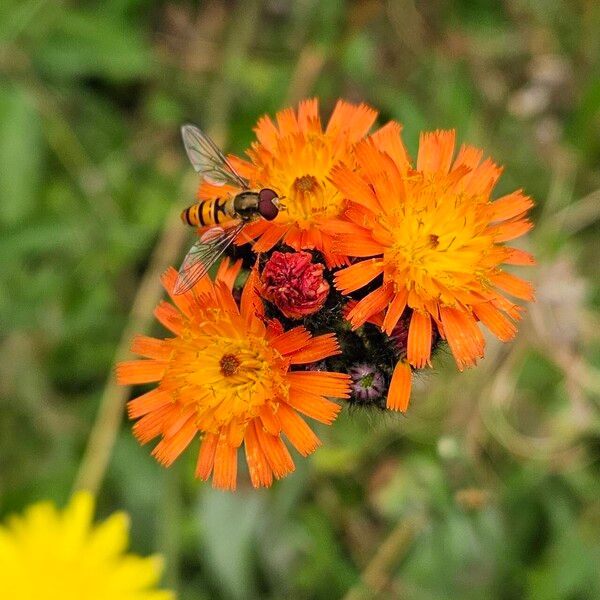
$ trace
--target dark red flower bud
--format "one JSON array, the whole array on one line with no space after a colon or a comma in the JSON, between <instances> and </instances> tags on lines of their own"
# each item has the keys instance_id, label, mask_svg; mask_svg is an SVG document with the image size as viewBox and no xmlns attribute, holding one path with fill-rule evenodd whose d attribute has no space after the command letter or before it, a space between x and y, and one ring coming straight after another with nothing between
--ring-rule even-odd
<instances>
[{"instance_id":1,"label":"dark red flower bud","mask_svg":"<svg viewBox=\"0 0 600 600\"><path fill-rule=\"evenodd\" d=\"M330 285L323 277L324 264L312 263L312 255L307 252L284 253L275 251L267 262L262 273L263 294L266 299L274 303L287 318L299 319L314 313L322 307L327 297Z\"/></svg>"}]
</instances>

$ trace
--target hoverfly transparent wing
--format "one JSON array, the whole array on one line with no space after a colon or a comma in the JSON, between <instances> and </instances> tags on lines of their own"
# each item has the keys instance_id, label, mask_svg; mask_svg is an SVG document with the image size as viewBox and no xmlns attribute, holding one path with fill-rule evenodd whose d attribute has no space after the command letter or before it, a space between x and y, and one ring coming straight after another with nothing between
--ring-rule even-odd
<instances>
[{"instance_id":1,"label":"hoverfly transparent wing","mask_svg":"<svg viewBox=\"0 0 600 600\"><path fill-rule=\"evenodd\" d=\"M210 268L233 242L241 232L245 224L243 221L235 226L221 232L215 231L222 228L214 228L208 231L193 245L184 259L179 271L178 277L174 289L174 294L179 295L188 291L208 272Z\"/></svg>"},{"instance_id":2,"label":"hoverfly transparent wing","mask_svg":"<svg viewBox=\"0 0 600 600\"><path fill-rule=\"evenodd\" d=\"M241 189L249 189L249 182L239 175L225 156L211 138L194 125L187 124L182 126L181 131L184 145L188 156L195 170L211 183L218 185L228 184Z\"/></svg>"}]
</instances>

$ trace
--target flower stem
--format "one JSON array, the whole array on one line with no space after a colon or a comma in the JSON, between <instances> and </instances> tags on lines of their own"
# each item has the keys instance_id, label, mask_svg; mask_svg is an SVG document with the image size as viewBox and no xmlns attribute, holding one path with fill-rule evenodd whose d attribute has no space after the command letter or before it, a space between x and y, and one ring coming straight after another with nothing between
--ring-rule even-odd
<instances>
[{"instance_id":1,"label":"flower stem","mask_svg":"<svg viewBox=\"0 0 600 600\"><path fill-rule=\"evenodd\" d=\"M152 254L149 265L136 294L126 327L123 332L115 354L113 368L110 372L101 398L99 411L91 432L74 484L74 491L86 489L97 495L107 468L122 418L124 405L130 391L130 386L118 386L114 374L114 365L129 357L129 345L134 335L147 330L153 318L153 310L162 295L162 288L160 284L160 275L169 265L175 262L188 233L181 225L179 219L179 207L174 207L165 224L162 235Z\"/></svg>"},{"instance_id":2,"label":"flower stem","mask_svg":"<svg viewBox=\"0 0 600 600\"><path fill-rule=\"evenodd\" d=\"M375 597L382 593L389 584L391 577L390 571L406 556L416 536L423 528L425 523L423 517L411 517L399 522L379 547L376 553L366 567L361 575L360 581L348 591L342 600L362 600Z\"/></svg>"}]
</instances>

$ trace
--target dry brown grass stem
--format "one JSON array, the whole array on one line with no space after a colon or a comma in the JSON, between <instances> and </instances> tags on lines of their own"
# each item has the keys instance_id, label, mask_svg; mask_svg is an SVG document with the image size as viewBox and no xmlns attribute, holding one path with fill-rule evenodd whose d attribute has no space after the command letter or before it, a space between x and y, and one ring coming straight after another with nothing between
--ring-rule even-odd
<instances>
[{"instance_id":1,"label":"dry brown grass stem","mask_svg":"<svg viewBox=\"0 0 600 600\"><path fill-rule=\"evenodd\" d=\"M301 100L307 97L311 92L326 63L326 56L323 50L313 45L307 45L301 51L294 71L292 75L285 99L285 106L294 106Z\"/></svg>"},{"instance_id":2,"label":"dry brown grass stem","mask_svg":"<svg viewBox=\"0 0 600 600\"><path fill-rule=\"evenodd\" d=\"M399 522L381 544L374 556L363 571L360 581L346 593L342 600L364 600L368 598L376 598L381 594L385 597L384 591L389 585L394 575L393 570L407 554L415 538L424 527L425 521L422 516L413 516Z\"/></svg>"},{"instance_id":3,"label":"dry brown grass stem","mask_svg":"<svg viewBox=\"0 0 600 600\"><path fill-rule=\"evenodd\" d=\"M189 231L181 226L179 218L180 207L174 207L167 220L161 237L154 249L148 266L135 296L126 327L123 332L114 357L114 363L107 379L101 399L97 417L89 437L86 449L78 470L74 485L75 490L86 489L96 494L100 488L112 451L123 414L124 405L130 392L130 386L118 386L114 374L114 365L129 357L129 347L132 337L137 333L147 331L153 318L153 310L163 294L159 277L167 267L176 262Z\"/></svg>"}]
</instances>

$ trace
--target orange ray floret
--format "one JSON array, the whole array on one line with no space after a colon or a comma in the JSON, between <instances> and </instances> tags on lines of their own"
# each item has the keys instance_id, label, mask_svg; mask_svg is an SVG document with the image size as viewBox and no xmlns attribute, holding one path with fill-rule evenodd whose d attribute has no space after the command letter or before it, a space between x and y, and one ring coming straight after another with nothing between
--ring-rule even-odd
<instances>
[{"instance_id":1,"label":"orange ray floret","mask_svg":"<svg viewBox=\"0 0 600 600\"><path fill-rule=\"evenodd\" d=\"M326 223L342 214L345 207L344 195L328 179L335 165L341 162L351 166L354 161L353 146L366 135L375 122L377 112L364 104L355 105L341 100L337 102L327 126L324 130L320 120L317 99L301 101L297 111L290 108L278 112L274 122L267 115L260 118L255 129L257 139L247 152L250 162L231 155L231 162L241 175L248 179L251 189L272 188L283 198L284 207L273 222L258 221L245 227L245 241L249 238L255 239L254 250L265 253L281 241L297 250L316 249L323 253L329 266L346 264L346 257L333 249L333 237L325 229ZM234 189L202 182L198 192L199 199L208 199L234 193Z\"/></svg>"},{"instance_id":2,"label":"orange ray floret","mask_svg":"<svg viewBox=\"0 0 600 600\"><path fill-rule=\"evenodd\" d=\"M285 332L279 322L267 322L262 315L262 304L255 290L257 280L254 272L249 276L238 307L231 292L240 264L230 265L226 258L214 283L206 276L184 295L173 295L178 272L170 268L163 277L163 285L177 306L164 302L159 305L157 316L176 336L162 340L141 336L134 338L133 349L147 359L121 362L117 368L117 377L120 384L158 382L158 387L131 401L128 406L130 418L138 419L133 432L142 444L156 437L161 438L152 453L161 464L169 466L197 436L202 437L195 476L203 480L213 477L213 486L222 489L236 489L238 449L243 444L253 487L270 486L274 477L279 479L294 470L294 463L282 439L282 433L301 455L311 454L321 443L298 412L329 425L335 419L341 407L327 397L346 398L349 394L349 378L346 374L317 371L295 371L293 366L325 359L341 351L333 333L314 337L302 326Z\"/></svg>"},{"instance_id":3,"label":"orange ray floret","mask_svg":"<svg viewBox=\"0 0 600 600\"><path fill-rule=\"evenodd\" d=\"M406 361L399 361L396 366L393 373L388 394L386 405L388 409L404 412L407 410L410 398L412 382L412 374L410 366Z\"/></svg>"},{"instance_id":4,"label":"orange ray floret","mask_svg":"<svg viewBox=\"0 0 600 600\"><path fill-rule=\"evenodd\" d=\"M525 234L533 226L525 215L534 202L519 190L493 201L490 195L503 170L488 159L482 161L483 151L464 145L454 160L455 131L441 131L422 134L415 169L411 164L399 135L400 125L389 125L355 145L355 163L338 165L331 173L331 181L349 202L343 218L328 223L328 230L334 234L334 248L350 257L366 258L336 272L335 286L347 295L370 283L382 273L383 282L349 309L345 316L355 329L368 321L379 321L388 336L406 311L410 320L406 358L395 370L388 398L388 407L402 410L408 403L410 368L422 368L429 363L434 325L450 347L459 369L474 365L484 354L485 342L478 323L483 324L501 340L509 340L517 333L514 321L519 318L519 308L503 296L504 292L523 300L533 300L532 284L502 270L502 264L529 265L535 262L529 253L501 244Z\"/></svg>"}]
</instances>

